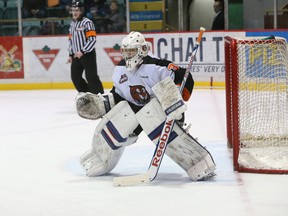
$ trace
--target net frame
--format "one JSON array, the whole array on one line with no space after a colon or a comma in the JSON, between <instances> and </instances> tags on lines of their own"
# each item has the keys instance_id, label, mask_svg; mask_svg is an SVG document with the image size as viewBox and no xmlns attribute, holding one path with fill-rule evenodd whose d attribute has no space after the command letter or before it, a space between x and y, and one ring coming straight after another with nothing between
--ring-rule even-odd
<instances>
[{"instance_id":1,"label":"net frame","mask_svg":"<svg viewBox=\"0 0 288 216\"><path fill-rule=\"evenodd\" d=\"M272 173L288 173L288 71L288 57L287 44L285 39L280 37L274 39L261 37L252 37L238 38L227 36L225 38L225 72L226 94L226 115L227 141L228 147L233 148L233 160L234 170L241 172ZM270 116L270 111L275 112L280 109L273 121L268 118L265 120L266 128L254 131L256 127L253 123L257 125L259 119ZM257 103L260 103L260 107L264 107L270 102L272 106L271 110L263 111L262 115ZM276 126L275 134L270 134L270 123ZM267 71L267 74L258 74L257 71ZM255 111L253 115L249 115L253 106ZM254 120L252 117L255 113L260 115ZM253 69L248 68L250 65L254 65Z\"/></svg>"}]
</instances>

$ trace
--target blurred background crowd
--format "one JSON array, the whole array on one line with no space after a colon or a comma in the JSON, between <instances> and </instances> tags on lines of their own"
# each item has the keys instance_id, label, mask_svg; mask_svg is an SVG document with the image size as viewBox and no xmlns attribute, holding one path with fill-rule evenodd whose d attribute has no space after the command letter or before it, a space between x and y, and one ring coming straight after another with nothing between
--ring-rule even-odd
<instances>
[{"instance_id":1,"label":"blurred background crowd","mask_svg":"<svg viewBox=\"0 0 288 216\"><path fill-rule=\"evenodd\" d=\"M133 30L143 32L197 31L203 26L208 30L248 30L271 29L288 29L288 5L287 0L259 0L255 1L247 0L80 0L85 6L85 16L91 19L94 23L98 34L126 32ZM8 36L51 35L68 34L69 27L71 22L70 9L73 0L0 0L0 36ZM217 19L217 28L211 23L216 23ZM221 23L218 22L221 17Z\"/></svg>"},{"instance_id":2,"label":"blurred background crowd","mask_svg":"<svg viewBox=\"0 0 288 216\"><path fill-rule=\"evenodd\" d=\"M71 10L72 0L21 0L19 10L18 7L18 0L0 0L0 36L9 36L20 35L18 27L19 23L18 17L21 17L22 30L21 35L25 36L30 35L51 35L68 34L71 21ZM126 0L83 0L85 8L84 14L94 22L97 33L111 33L126 32Z\"/></svg>"}]
</instances>

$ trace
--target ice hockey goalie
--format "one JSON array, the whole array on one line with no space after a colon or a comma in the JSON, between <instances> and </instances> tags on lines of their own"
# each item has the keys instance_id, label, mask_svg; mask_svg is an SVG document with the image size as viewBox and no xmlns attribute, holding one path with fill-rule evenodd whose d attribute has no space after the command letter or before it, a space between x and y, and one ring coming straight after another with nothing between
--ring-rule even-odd
<instances>
[{"instance_id":1,"label":"ice hockey goalie","mask_svg":"<svg viewBox=\"0 0 288 216\"><path fill-rule=\"evenodd\" d=\"M123 58L115 68L112 76L113 84L112 90L106 94L102 94L80 93L76 98L77 113L82 117L89 119L101 119L95 130L92 142L92 148L81 156L80 162L88 176L95 176L104 175L110 172L117 164L125 148L126 147L136 142L139 134L143 132L156 144L161 137L161 132L165 121L175 119L176 123L170 133L167 148L165 153L182 168L186 171L191 180L196 181L209 178L214 175L215 164L209 151L200 144L190 135L182 127L184 120L184 113L187 108L185 102L189 100L194 85L194 81L191 74L187 77L182 93L178 88L182 83L186 70L176 65L172 62L168 60L158 58L148 52L149 48L148 44L142 34L138 32L131 32L122 40L121 51Z\"/></svg>"},{"instance_id":2,"label":"ice hockey goalie","mask_svg":"<svg viewBox=\"0 0 288 216\"><path fill-rule=\"evenodd\" d=\"M95 130L92 142L92 149L88 151L81 156L80 162L86 173L89 177L104 175L112 171L119 161L126 146L135 143L139 134L143 130L152 141L157 144L158 139L161 139L160 135L167 116L158 100L154 98L145 106L135 114L131 107L127 101L121 101L115 105L113 94L109 93L105 95L96 95L89 93L81 93L76 97L77 105L77 109L80 116L90 119L102 118ZM209 178L214 175L215 164L211 155L208 150L199 143L188 133L177 122L174 126L173 131L170 136L169 144L166 150L166 154L181 167L185 170L192 181L204 180ZM105 103L112 107L110 111L106 113L105 107ZM99 113L98 118L95 118L95 113ZM92 112L91 110L97 110Z\"/></svg>"}]
</instances>

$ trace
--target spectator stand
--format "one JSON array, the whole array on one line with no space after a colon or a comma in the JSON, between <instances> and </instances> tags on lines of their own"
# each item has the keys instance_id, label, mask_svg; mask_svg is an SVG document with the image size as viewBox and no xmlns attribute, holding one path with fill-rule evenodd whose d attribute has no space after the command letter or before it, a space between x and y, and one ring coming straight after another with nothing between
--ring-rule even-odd
<instances>
[{"instance_id":1,"label":"spectator stand","mask_svg":"<svg viewBox=\"0 0 288 216\"><path fill-rule=\"evenodd\" d=\"M2 0L0 0L0 20L4 19L3 18L4 10L3 12L4 6L4 1Z\"/></svg>"},{"instance_id":2,"label":"spectator stand","mask_svg":"<svg viewBox=\"0 0 288 216\"><path fill-rule=\"evenodd\" d=\"M1 9L0 13L1 17L0 24L0 36L14 36L18 35L18 15L17 0L0 0L0 5Z\"/></svg>"},{"instance_id":3,"label":"spectator stand","mask_svg":"<svg viewBox=\"0 0 288 216\"><path fill-rule=\"evenodd\" d=\"M21 0L21 10L20 16L22 27L22 36L39 35L55 35L68 34L71 21L71 14L70 7L72 3L72 0L45 0L45 16L37 17L32 16L23 18L23 6L26 0ZM18 17L18 0L0 0L0 36L19 36ZM91 19L94 23L96 28L97 33L104 33L103 26L103 21L108 12L110 0L101 0L96 2L92 0L85 0L85 4L86 16ZM126 9L125 0L118 0L120 12L126 17L125 13ZM38 4L41 1L37 1Z\"/></svg>"}]
</instances>

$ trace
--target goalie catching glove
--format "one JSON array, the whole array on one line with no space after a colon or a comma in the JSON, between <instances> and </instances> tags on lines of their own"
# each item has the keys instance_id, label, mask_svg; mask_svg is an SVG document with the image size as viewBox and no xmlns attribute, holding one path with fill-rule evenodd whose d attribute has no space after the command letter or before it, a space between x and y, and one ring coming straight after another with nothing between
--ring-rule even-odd
<instances>
[{"instance_id":1,"label":"goalie catching glove","mask_svg":"<svg viewBox=\"0 0 288 216\"><path fill-rule=\"evenodd\" d=\"M96 120L100 118L111 110L115 105L115 103L114 98L112 93L102 94L100 93L96 95L88 92L86 93L80 92L76 97L76 106L78 115L83 118L94 120Z\"/></svg>"}]
</instances>

